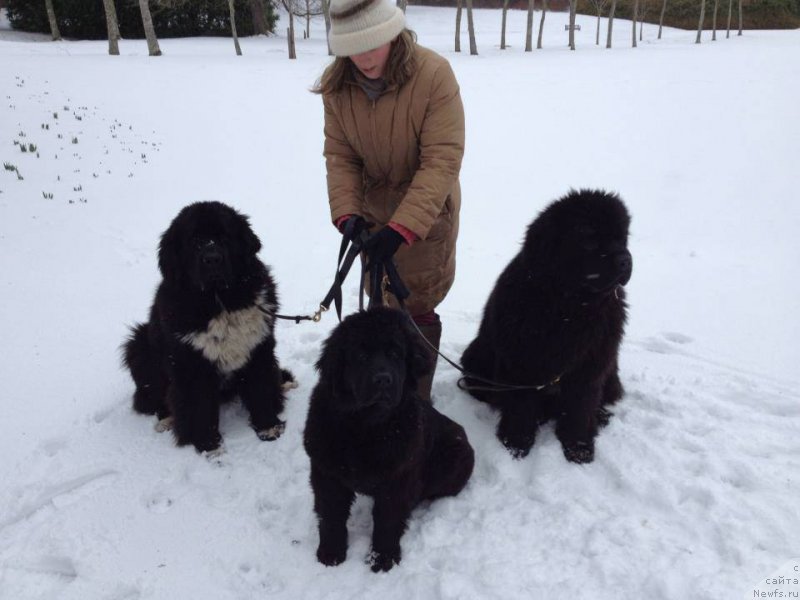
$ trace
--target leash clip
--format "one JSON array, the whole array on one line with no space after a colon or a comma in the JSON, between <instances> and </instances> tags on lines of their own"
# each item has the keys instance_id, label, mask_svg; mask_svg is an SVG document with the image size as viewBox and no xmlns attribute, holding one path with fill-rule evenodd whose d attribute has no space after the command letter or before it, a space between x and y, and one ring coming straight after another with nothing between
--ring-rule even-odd
<instances>
[{"instance_id":1,"label":"leash clip","mask_svg":"<svg viewBox=\"0 0 800 600\"><path fill-rule=\"evenodd\" d=\"M311 320L316 323L320 321L323 313L327 311L329 309L328 308L321 304L319 308L313 315Z\"/></svg>"}]
</instances>

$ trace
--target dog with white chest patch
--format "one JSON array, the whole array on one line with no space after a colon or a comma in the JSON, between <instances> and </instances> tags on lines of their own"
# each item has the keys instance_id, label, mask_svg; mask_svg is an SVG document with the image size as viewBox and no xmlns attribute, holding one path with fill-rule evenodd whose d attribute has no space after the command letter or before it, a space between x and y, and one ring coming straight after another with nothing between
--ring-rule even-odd
<instances>
[{"instance_id":1,"label":"dog with white chest patch","mask_svg":"<svg viewBox=\"0 0 800 600\"><path fill-rule=\"evenodd\" d=\"M217 202L200 202L184 207L161 238L158 260L163 279L157 290L148 322L136 325L123 347L125 365L130 371L136 385L132 407L139 413L158 416L158 431L172 428L178 445L193 445L199 452L219 449L222 439L219 432L219 407L222 402L239 396L249 413L251 426L263 441L276 440L284 430L284 423L279 417L284 405L284 390L294 385L293 375L279 367L275 352L274 323L278 304L276 287L268 268L256 256L261 246L246 217L227 205Z\"/></svg>"}]
</instances>

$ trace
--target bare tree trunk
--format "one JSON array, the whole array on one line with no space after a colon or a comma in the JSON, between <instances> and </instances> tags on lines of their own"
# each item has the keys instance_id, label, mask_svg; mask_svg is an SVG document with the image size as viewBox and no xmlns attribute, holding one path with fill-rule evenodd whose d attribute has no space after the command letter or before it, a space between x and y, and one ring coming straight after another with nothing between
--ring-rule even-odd
<instances>
[{"instance_id":1,"label":"bare tree trunk","mask_svg":"<svg viewBox=\"0 0 800 600\"><path fill-rule=\"evenodd\" d=\"M139 5L145 33L147 40L148 50L150 56L159 56L162 54L158 43L153 24L149 6L149 0L139 0Z\"/></svg>"},{"instance_id":2,"label":"bare tree trunk","mask_svg":"<svg viewBox=\"0 0 800 600\"><path fill-rule=\"evenodd\" d=\"M542 14L541 14L539 31L537 41L537 49L542 49L543 28L545 20L547 9L547 0L542 0Z\"/></svg>"},{"instance_id":3,"label":"bare tree trunk","mask_svg":"<svg viewBox=\"0 0 800 600\"><path fill-rule=\"evenodd\" d=\"M103 0L104 9L106 18L109 47L109 55L120 55L118 40L121 38L119 30L114 0Z\"/></svg>"},{"instance_id":4,"label":"bare tree trunk","mask_svg":"<svg viewBox=\"0 0 800 600\"><path fill-rule=\"evenodd\" d=\"M569 0L569 50L575 50L575 16L578 11L578 0Z\"/></svg>"},{"instance_id":5,"label":"bare tree trunk","mask_svg":"<svg viewBox=\"0 0 800 600\"><path fill-rule=\"evenodd\" d=\"M470 46L470 55L478 55L475 33L473 14L473 4L472 0L466 0L467 7L468 29L469 38Z\"/></svg>"},{"instance_id":6,"label":"bare tree trunk","mask_svg":"<svg viewBox=\"0 0 800 600\"><path fill-rule=\"evenodd\" d=\"M632 19L633 17L632 28L632 47L636 48L637 46L636 33L638 16L639 0L634 0L633 12Z\"/></svg>"},{"instance_id":7,"label":"bare tree trunk","mask_svg":"<svg viewBox=\"0 0 800 600\"><path fill-rule=\"evenodd\" d=\"M292 4L284 3L288 10L289 18L289 27L287 31L288 54L290 60L296 59L295 33L294 24L294 16L291 5Z\"/></svg>"},{"instance_id":8,"label":"bare tree trunk","mask_svg":"<svg viewBox=\"0 0 800 600\"><path fill-rule=\"evenodd\" d=\"M658 35L658 39L661 39L662 35L662 31L664 18L666 10L667 4L667 0L663 0L661 13L660 15Z\"/></svg>"},{"instance_id":9,"label":"bare tree trunk","mask_svg":"<svg viewBox=\"0 0 800 600\"><path fill-rule=\"evenodd\" d=\"M264 0L249 0L251 14L253 22L254 32L258 34L265 35L269 34L269 30L267 24L265 12Z\"/></svg>"},{"instance_id":10,"label":"bare tree trunk","mask_svg":"<svg viewBox=\"0 0 800 600\"><path fill-rule=\"evenodd\" d=\"M331 26L330 11L330 0L321 0L323 12L324 17L326 26L326 38L328 46L328 55L331 56L333 54L330 48L329 38L329 34Z\"/></svg>"},{"instance_id":11,"label":"bare tree trunk","mask_svg":"<svg viewBox=\"0 0 800 600\"><path fill-rule=\"evenodd\" d=\"M743 26L743 19L742 0L738 0L738 17L739 25L738 36L742 36Z\"/></svg>"},{"instance_id":12,"label":"bare tree trunk","mask_svg":"<svg viewBox=\"0 0 800 600\"><path fill-rule=\"evenodd\" d=\"M461 52L460 36L460 32L462 16L462 0L457 0L457 6L455 32L455 52Z\"/></svg>"},{"instance_id":13,"label":"bare tree trunk","mask_svg":"<svg viewBox=\"0 0 800 600\"><path fill-rule=\"evenodd\" d=\"M607 32L607 36L606 47L608 49L612 48L612 42L613 22L615 13L616 5L616 0L612 0L611 7L609 13Z\"/></svg>"},{"instance_id":14,"label":"bare tree trunk","mask_svg":"<svg viewBox=\"0 0 800 600\"><path fill-rule=\"evenodd\" d=\"M405 14L407 7L407 0L397 0L396 4Z\"/></svg>"},{"instance_id":15,"label":"bare tree trunk","mask_svg":"<svg viewBox=\"0 0 800 600\"><path fill-rule=\"evenodd\" d=\"M703 27L705 12L705 6L706 0L701 0L701 9L700 14L697 34L696 41L697 45L701 43L701 39Z\"/></svg>"},{"instance_id":16,"label":"bare tree trunk","mask_svg":"<svg viewBox=\"0 0 800 600\"><path fill-rule=\"evenodd\" d=\"M728 11L727 24L727 28L726 38L727 40L730 36L730 31L732 16L732 12L733 0L729 0Z\"/></svg>"},{"instance_id":17,"label":"bare tree trunk","mask_svg":"<svg viewBox=\"0 0 800 600\"><path fill-rule=\"evenodd\" d=\"M528 0L527 17L526 39L525 52L529 52L532 51L533 22L534 14L534 0Z\"/></svg>"},{"instance_id":18,"label":"bare tree trunk","mask_svg":"<svg viewBox=\"0 0 800 600\"><path fill-rule=\"evenodd\" d=\"M507 14L508 10L509 0L504 0L503 4L502 15L501 34L501 38L500 49L502 50L506 49L506 34Z\"/></svg>"},{"instance_id":19,"label":"bare tree trunk","mask_svg":"<svg viewBox=\"0 0 800 600\"><path fill-rule=\"evenodd\" d=\"M600 32L601 18L601 12L599 9L597 13L596 34L596 45L599 45Z\"/></svg>"},{"instance_id":20,"label":"bare tree trunk","mask_svg":"<svg viewBox=\"0 0 800 600\"><path fill-rule=\"evenodd\" d=\"M53 5L52 0L45 0L46 10L49 22L52 37L53 41L61 40L62 38L59 30L55 13Z\"/></svg>"},{"instance_id":21,"label":"bare tree trunk","mask_svg":"<svg viewBox=\"0 0 800 600\"><path fill-rule=\"evenodd\" d=\"M242 53L237 33L235 19L235 13L234 0L228 0L229 10L230 14L231 30L237 56L241 56Z\"/></svg>"},{"instance_id":22,"label":"bare tree trunk","mask_svg":"<svg viewBox=\"0 0 800 600\"><path fill-rule=\"evenodd\" d=\"M719 0L715 0L714 7L712 23L712 41L716 41L717 25L717 16L719 4Z\"/></svg>"},{"instance_id":23,"label":"bare tree trunk","mask_svg":"<svg viewBox=\"0 0 800 600\"><path fill-rule=\"evenodd\" d=\"M287 30L288 59L292 60L296 59L296 52L292 19L290 15L290 26Z\"/></svg>"},{"instance_id":24,"label":"bare tree trunk","mask_svg":"<svg viewBox=\"0 0 800 600\"><path fill-rule=\"evenodd\" d=\"M571 50L575 50L575 20L576 16L577 4L578 0L570 0L569 32L569 46Z\"/></svg>"}]
</instances>

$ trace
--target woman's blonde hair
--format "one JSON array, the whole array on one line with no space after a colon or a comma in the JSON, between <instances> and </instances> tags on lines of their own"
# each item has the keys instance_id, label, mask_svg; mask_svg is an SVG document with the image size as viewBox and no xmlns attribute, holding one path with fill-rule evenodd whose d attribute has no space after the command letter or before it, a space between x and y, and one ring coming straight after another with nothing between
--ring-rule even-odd
<instances>
[{"instance_id":1,"label":"woman's blonde hair","mask_svg":"<svg viewBox=\"0 0 800 600\"><path fill-rule=\"evenodd\" d=\"M391 43L391 47L383 77L389 87L395 86L400 87L411 78L416 68L415 48L416 44L416 34L408 29L404 29ZM336 57L332 63L327 67L320 78L311 90L314 93L326 95L341 91L346 83L354 81L352 71L352 61L347 57Z\"/></svg>"}]
</instances>

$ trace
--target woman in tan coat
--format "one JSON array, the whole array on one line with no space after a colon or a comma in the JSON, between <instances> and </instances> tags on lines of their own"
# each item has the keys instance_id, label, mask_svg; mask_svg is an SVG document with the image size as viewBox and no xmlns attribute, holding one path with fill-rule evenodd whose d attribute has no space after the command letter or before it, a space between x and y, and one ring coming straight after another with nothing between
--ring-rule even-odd
<instances>
[{"instance_id":1,"label":"woman in tan coat","mask_svg":"<svg viewBox=\"0 0 800 600\"><path fill-rule=\"evenodd\" d=\"M459 174L464 148L464 116L458 85L449 63L435 52L417 45L415 35L405 27L404 13L390 0L332 0L330 6L331 28L328 41L336 57L313 90L324 97L324 149L332 221L343 233L348 220L353 220L348 230L355 235L369 225L373 235L365 250L368 263L394 258L400 275L411 293L405 305L425 335L438 349L442 324L434 309L444 299L454 280L460 204ZM429 400L432 377L420 385L420 395Z\"/></svg>"}]
</instances>

